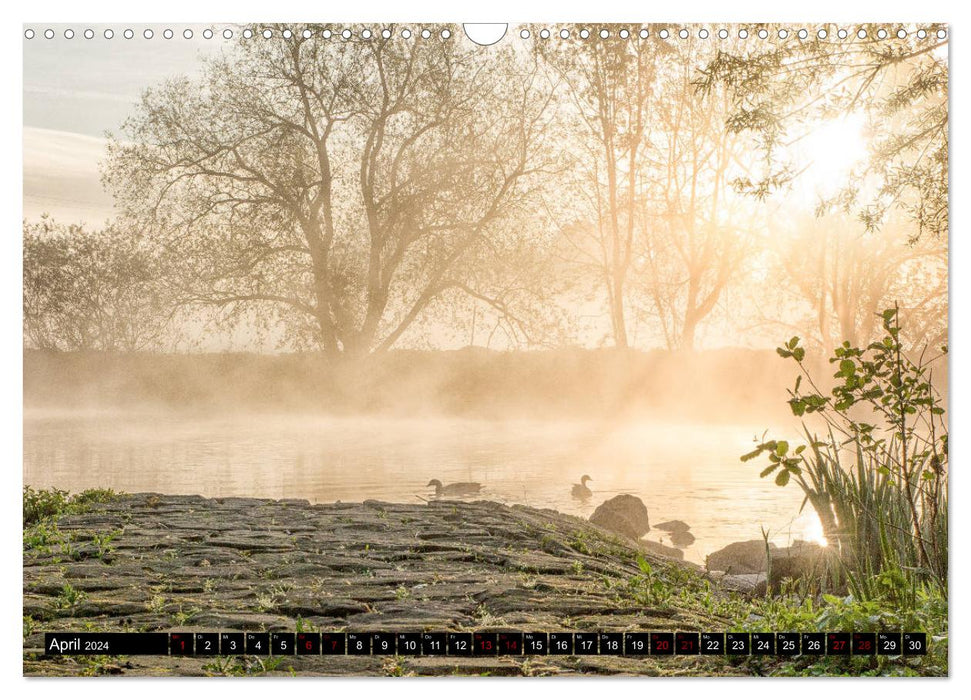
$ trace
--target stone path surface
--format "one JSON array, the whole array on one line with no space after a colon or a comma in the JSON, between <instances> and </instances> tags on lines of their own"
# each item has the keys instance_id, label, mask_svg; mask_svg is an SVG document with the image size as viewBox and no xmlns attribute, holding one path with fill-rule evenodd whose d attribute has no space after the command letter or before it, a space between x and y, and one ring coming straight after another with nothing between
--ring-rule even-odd
<instances>
[{"instance_id":1,"label":"stone path surface","mask_svg":"<svg viewBox=\"0 0 971 700\"><path fill-rule=\"evenodd\" d=\"M661 559L634 541L610 533L580 519L552 511L484 502L313 504L297 501L136 494L121 496L81 514L57 518L62 543L24 552L24 672L31 675L94 674L159 675L251 674L430 675L464 674L533 675L592 673L680 674L751 673L722 658L526 657L475 658L393 657L299 657L215 659L174 657L56 658L41 655L44 631L82 631L421 631L584 630L621 631L722 629L725 623L670 602L657 606L637 587L644 560L670 584L682 578L696 586L702 575L694 567Z\"/></svg>"}]
</instances>

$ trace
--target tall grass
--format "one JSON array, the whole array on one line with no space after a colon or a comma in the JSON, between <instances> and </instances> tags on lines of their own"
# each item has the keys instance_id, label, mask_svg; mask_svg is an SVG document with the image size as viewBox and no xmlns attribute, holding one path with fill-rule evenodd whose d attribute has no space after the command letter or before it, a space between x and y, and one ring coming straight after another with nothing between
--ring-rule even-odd
<instances>
[{"instance_id":1,"label":"tall grass","mask_svg":"<svg viewBox=\"0 0 971 700\"><path fill-rule=\"evenodd\" d=\"M821 442L806 429L810 449L803 461L805 466L795 480L820 518L827 541L836 548L846 581L857 598L865 600L881 598L903 605L915 605L920 587L929 583L946 591L948 563L947 534L947 489L930 487L919 470L896 478L875 453L866 449L857 440L840 442L830 430L827 441ZM914 532L910 493L919 494L918 533ZM921 544L928 554L925 560ZM909 477L909 485L901 482Z\"/></svg>"}]
</instances>

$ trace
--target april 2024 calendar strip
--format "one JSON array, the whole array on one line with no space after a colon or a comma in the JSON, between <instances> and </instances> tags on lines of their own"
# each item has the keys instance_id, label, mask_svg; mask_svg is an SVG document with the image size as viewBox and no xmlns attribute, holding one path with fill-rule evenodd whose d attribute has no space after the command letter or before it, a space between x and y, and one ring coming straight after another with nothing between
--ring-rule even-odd
<instances>
[{"instance_id":1,"label":"april 2024 calendar strip","mask_svg":"<svg viewBox=\"0 0 971 700\"><path fill-rule=\"evenodd\" d=\"M121 656L134 655L188 656L249 655L257 656L326 655L387 655L412 656L585 655L644 656L688 655L863 656L877 655L896 656L926 655L927 635L921 632L536 632L508 632L269 632L45 633L45 654L52 656L101 654Z\"/></svg>"}]
</instances>

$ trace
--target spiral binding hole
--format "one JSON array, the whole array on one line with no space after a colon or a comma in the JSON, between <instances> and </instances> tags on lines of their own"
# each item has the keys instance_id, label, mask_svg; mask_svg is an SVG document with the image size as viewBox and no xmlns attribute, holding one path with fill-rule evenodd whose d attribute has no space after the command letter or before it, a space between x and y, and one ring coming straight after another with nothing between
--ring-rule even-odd
<instances>
[{"instance_id":1,"label":"spiral binding hole","mask_svg":"<svg viewBox=\"0 0 971 700\"><path fill-rule=\"evenodd\" d=\"M902 40L912 36L921 41L933 35L939 40L947 39L948 31L942 28L929 31L925 28L881 27L871 33L865 26L850 29L842 28L835 29L834 36L842 41L852 34L859 40L874 41L896 38ZM645 40L651 35L646 26L633 31L625 27L615 31L605 27L595 31L583 27L572 30L563 26L555 33L564 41L575 37L585 41L593 36L605 40L616 37L627 41L635 36ZM313 38L314 32L308 28L298 30L287 28L276 30L265 28L256 33L251 27L235 31L229 27L218 31L224 40L230 40L237 36L250 40L258 34L268 40L280 37L288 40L298 35L305 39ZM764 27L753 32L755 37L765 41L773 35L784 42L794 36L801 40L807 40L812 32L818 40L830 39L830 31L823 26L813 31L804 27L796 29L780 28L772 33ZM533 28L524 26L518 32L521 39L526 40L538 38L546 40L554 35L550 28ZM690 39L694 33L686 27L678 29L660 28L656 36L662 40L669 40L674 33L682 40ZM730 31L726 28L710 29L701 27L693 35L703 40L713 36L723 40L729 39ZM53 41L58 35L52 27L39 30L28 27L22 32L25 39L32 40L40 36ZM358 36L366 40L379 36L387 41L394 36L392 29L365 28L360 30ZM72 40L79 35L89 40L95 39L95 31L89 27L81 31L70 27L58 32L65 40ZM335 31L344 40L351 40L355 34L349 27ZM737 29L737 37L742 40L753 38L748 29L744 26ZM452 29L442 28L436 35L443 40L452 39ZM146 27L141 33L141 39L150 40L155 37L155 30ZM124 28L121 34L127 40L136 39L136 33L133 28ZM416 33L423 39L432 39L433 32L425 27ZM213 39L217 32L207 27L200 33L204 39ZM410 28L403 28L399 35L404 39L410 39L416 34ZM104 39L115 39L115 30L106 27L102 32ZM194 38L195 32L187 27L180 33L185 40ZM160 35L166 39L172 39L176 32L170 28L165 28ZM336 33L324 28L318 36L330 40Z\"/></svg>"}]
</instances>

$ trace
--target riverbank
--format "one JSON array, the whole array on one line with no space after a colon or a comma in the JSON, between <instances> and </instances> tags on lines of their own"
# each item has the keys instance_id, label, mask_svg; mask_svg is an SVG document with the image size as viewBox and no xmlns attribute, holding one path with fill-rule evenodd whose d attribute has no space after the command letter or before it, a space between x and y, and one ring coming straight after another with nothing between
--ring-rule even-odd
<instances>
[{"instance_id":1,"label":"riverbank","mask_svg":"<svg viewBox=\"0 0 971 700\"><path fill-rule=\"evenodd\" d=\"M540 675L621 673L643 675L756 675L818 672L926 672L920 659L836 659L787 661L773 657L702 657L642 658L575 656L473 658L333 657L274 657L268 660L167 657L47 657L40 654L46 631L308 630L357 631L475 630L668 631L742 630L752 604L744 595L719 588L699 568L658 557L637 542L610 533L580 519L552 511L482 502L311 504L307 502L146 494L122 495L100 494L57 512L24 517L24 673L30 675L290 675Z\"/></svg>"}]
</instances>

